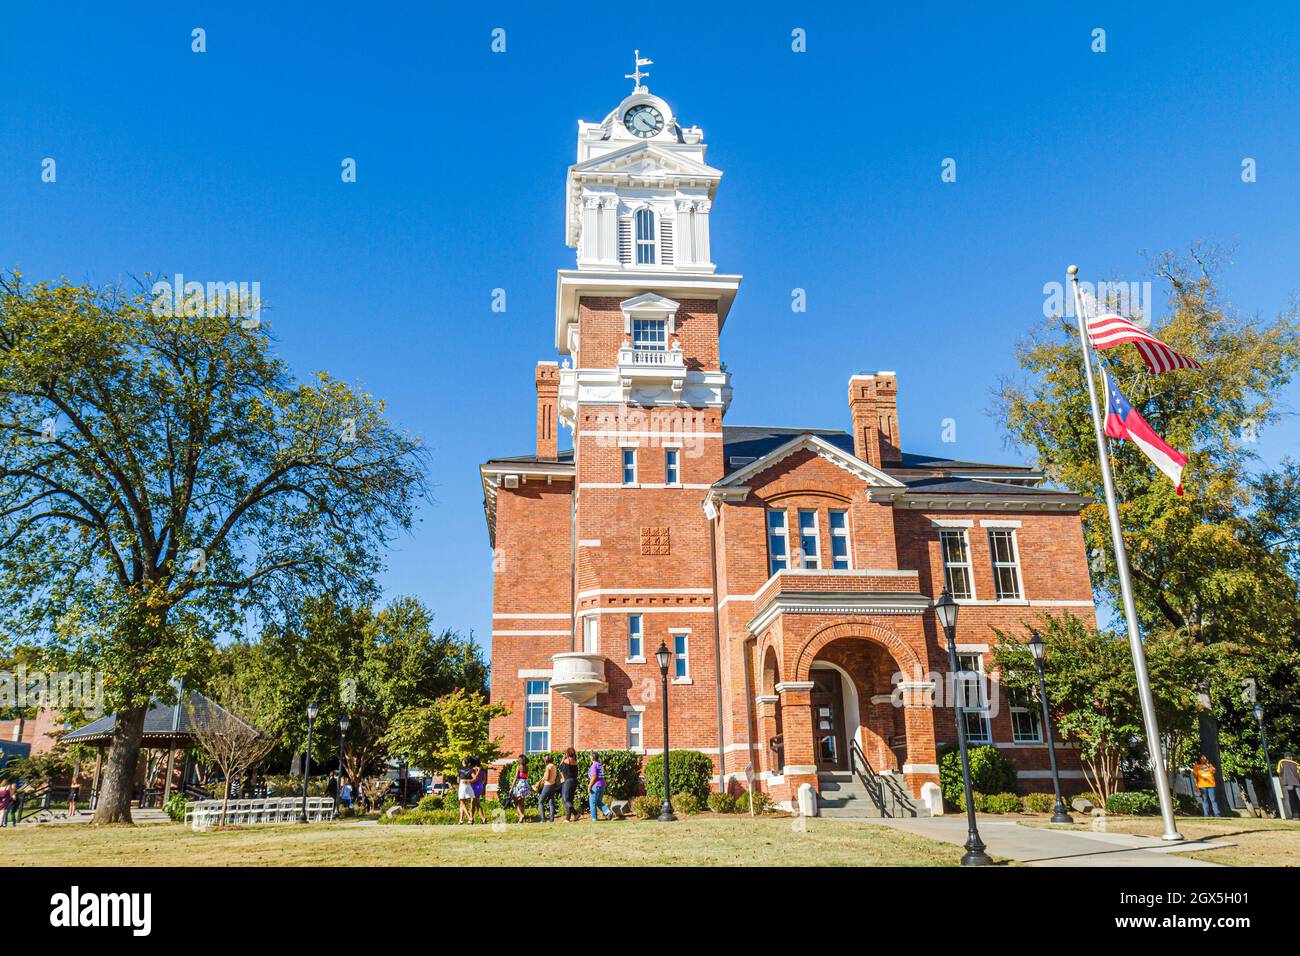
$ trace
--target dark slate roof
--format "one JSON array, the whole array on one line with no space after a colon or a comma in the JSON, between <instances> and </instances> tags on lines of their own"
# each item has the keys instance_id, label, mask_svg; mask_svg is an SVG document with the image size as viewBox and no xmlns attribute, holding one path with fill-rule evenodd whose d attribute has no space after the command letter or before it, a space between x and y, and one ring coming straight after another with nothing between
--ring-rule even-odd
<instances>
[{"instance_id":1,"label":"dark slate roof","mask_svg":"<svg viewBox=\"0 0 1300 956\"><path fill-rule=\"evenodd\" d=\"M212 723L214 714L230 714L222 707L199 692L189 692L180 708L177 737L191 736ZM146 738L153 736L173 737L174 702L162 702L154 698L145 718L143 733ZM112 732L116 723L116 714L109 714L101 717L65 735L62 739L66 742L84 742L109 736Z\"/></svg>"},{"instance_id":2,"label":"dark slate roof","mask_svg":"<svg viewBox=\"0 0 1300 956\"><path fill-rule=\"evenodd\" d=\"M505 463L518 464L573 464L573 449L560 450L555 458L543 458L534 454L517 456L495 457L488 460L487 464L501 464Z\"/></svg>"},{"instance_id":3,"label":"dark slate roof","mask_svg":"<svg viewBox=\"0 0 1300 956\"><path fill-rule=\"evenodd\" d=\"M931 477L927 478L904 479L904 483L910 492L921 492L933 494L971 495L1026 496L1046 496L1066 497L1082 501L1086 500L1070 492L1035 487L1008 482L944 477Z\"/></svg>"},{"instance_id":4,"label":"dark slate roof","mask_svg":"<svg viewBox=\"0 0 1300 956\"><path fill-rule=\"evenodd\" d=\"M805 433L814 435L849 454L854 454L853 435L840 429L828 429L758 426L724 426L724 451L727 472L742 466L730 464L731 457L760 458L793 439ZM961 470L965 469L994 470L1005 473L1022 473L1026 476L1035 475L1034 470L1021 465L1010 465L954 460L931 455L902 452L900 465L884 470Z\"/></svg>"}]
</instances>

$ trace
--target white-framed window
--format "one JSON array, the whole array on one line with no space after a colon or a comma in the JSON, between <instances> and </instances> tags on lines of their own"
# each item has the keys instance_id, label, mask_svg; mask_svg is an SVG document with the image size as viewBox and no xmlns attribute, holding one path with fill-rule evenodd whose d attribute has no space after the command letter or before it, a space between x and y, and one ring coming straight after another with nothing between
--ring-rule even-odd
<instances>
[{"instance_id":1,"label":"white-framed window","mask_svg":"<svg viewBox=\"0 0 1300 956\"><path fill-rule=\"evenodd\" d=\"M599 653L599 616L595 614L588 614L582 618L583 624L583 649L585 653Z\"/></svg>"},{"instance_id":2,"label":"white-framed window","mask_svg":"<svg viewBox=\"0 0 1300 956\"><path fill-rule=\"evenodd\" d=\"M653 265L656 261L656 218L654 212L650 209L644 207L636 210L634 218L635 230L635 243L636 263Z\"/></svg>"},{"instance_id":3,"label":"white-framed window","mask_svg":"<svg viewBox=\"0 0 1300 956\"><path fill-rule=\"evenodd\" d=\"M671 485L675 485L680 483L680 469L679 465L680 449L676 448L667 448L664 450L665 456L665 483Z\"/></svg>"},{"instance_id":4,"label":"white-framed window","mask_svg":"<svg viewBox=\"0 0 1300 956\"><path fill-rule=\"evenodd\" d=\"M769 553L769 573L773 574L788 567L788 533L786 511L774 509L767 512L768 545Z\"/></svg>"},{"instance_id":5,"label":"white-framed window","mask_svg":"<svg viewBox=\"0 0 1300 956\"><path fill-rule=\"evenodd\" d=\"M1039 707L1031 694L1021 689L1007 689L1007 698L1011 719L1013 743L1042 743L1042 732Z\"/></svg>"},{"instance_id":6,"label":"white-framed window","mask_svg":"<svg viewBox=\"0 0 1300 956\"><path fill-rule=\"evenodd\" d=\"M526 680L525 689L525 753L540 753L550 751L550 696L549 679Z\"/></svg>"},{"instance_id":7,"label":"white-framed window","mask_svg":"<svg viewBox=\"0 0 1300 956\"><path fill-rule=\"evenodd\" d=\"M798 513L799 541L801 556L801 567L805 569L816 569L820 568L818 522L816 509L801 509Z\"/></svg>"},{"instance_id":8,"label":"white-framed window","mask_svg":"<svg viewBox=\"0 0 1300 956\"><path fill-rule=\"evenodd\" d=\"M644 659L643 635L643 617L639 614L632 614L627 617L628 637L627 658L634 660Z\"/></svg>"},{"instance_id":9,"label":"white-framed window","mask_svg":"<svg viewBox=\"0 0 1300 956\"><path fill-rule=\"evenodd\" d=\"M642 351L662 351L667 349L667 322L663 319L632 319L632 344L634 349Z\"/></svg>"},{"instance_id":10,"label":"white-framed window","mask_svg":"<svg viewBox=\"0 0 1300 956\"><path fill-rule=\"evenodd\" d=\"M643 746L643 712L628 710L626 714L626 745L628 750L640 750Z\"/></svg>"},{"instance_id":11,"label":"white-framed window","mask_svg":"<svg viewBox=\"0 0 1300 956\"><path fill-rule=\"evenodd\" d=\"M689 634L685 632L672 633L673 653L673 680L689 680Z\"/></svg>"},{"instance_id":12,"label":"white-framed window","mask_svg":"<svg viewBox=\"0 0 1300 956\"><path fill-rule=\"evenodd\" d=\"M832 558L832 568L838 570L846 570L850 568L850 555L847 510L829 510L828 515L829 531L831 536Z\"/></svg>"},{"instance_id":13,"label":"white-framed window","mask_svg":"<svg viewBox=\"0 0 1300 956\"><path fill-rule=\"evenodd\" d=\"M964 708L965 729L968 743L985 744L992 742L991 727L988 711L988 681L982 666L982 656L977 653L958 653L958 671L955 682L955 692L958 696L957 700Z\"/></svg>"},{"instance_id":14,"label":"white-framed window","mask_svg":"<svg viewBox=\"0 0 1300 956\"><path fill-rule=\"evenodd\" d=\"M622 448L622 485L634 485L637 481L637 471L636 448Z\"/></svg>"},{"instance_id":15,"label":"white-framed window","mask_svg":"<svg viewBox=\"0 0 1300 956\"><path fill-rule=\"evenodd\" d=\"M1022 595L1017 543L1014 529L990 529L989 537L995 585L995 597L1000 600L1020 600Z\"/></svg>"},{"instance_id":16,"label":"white-framed window","mask_svg":"<svg viewBox=\"0 0 1300 956\"><path fill-rule=\"evenodd\" d=\"M968 600L974 597L970 555L966 531L961 529L945 529L940 531L940 540L946 587L954 600Z\"/></svg>"}]
</instances>

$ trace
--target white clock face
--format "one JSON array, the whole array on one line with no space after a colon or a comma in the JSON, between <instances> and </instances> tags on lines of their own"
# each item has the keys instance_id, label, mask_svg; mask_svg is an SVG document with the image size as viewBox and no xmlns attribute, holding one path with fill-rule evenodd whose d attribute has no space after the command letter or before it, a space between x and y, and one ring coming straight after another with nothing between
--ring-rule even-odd
<instances>
[{"instance_id":1,"label":"white clock face","mask_svg":"<svg viewBox=\"0 0 1300 956\"><path fill-rule=\"evenodd\" d=\"M634 135L641 138L648 138L654 136L664 128L664 120L662 114L654 107L648 104L641 104L631 108L624 116L624 126Z\"/></svg>"}]
</instances>

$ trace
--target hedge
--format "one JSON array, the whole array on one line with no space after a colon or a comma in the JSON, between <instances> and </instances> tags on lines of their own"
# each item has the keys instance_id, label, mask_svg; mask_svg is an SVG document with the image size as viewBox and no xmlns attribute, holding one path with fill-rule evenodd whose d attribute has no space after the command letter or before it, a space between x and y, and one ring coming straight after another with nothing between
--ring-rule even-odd
<instances>
[{"instance_id":1,"label":"hedge","mask_svg":"<svg viewBox=\"0 0 1300 956\"><path fill-rule=\"evenodd\" d=\"M673 794L684 793L693 795L699 804L705 803L711 790L711 782L714 770L712 760L705 754L692 750L670 751L669 768L669 785ZM645 785L647 795L658 801L663 802L664 767L662 754L658 754L648 760L645 767Z\"/></svg>"},{"instance_id":2,"label":"hedge","mask_svg":"<svg viewBox=\"0 0 1300 956\"><path fill-rule=\"evenodd\" d=\"M1106 813L1128 815L1154 815L1160 812L1159 800L1154 792L1148 791L1122 791L1110 795L1106 802Z\"/></svg>"},{"instance_id":3,"label":"hedge","mask_svg":"<svg viewBox=\"0 0 1300 956\"><path fill-rule=\"evenodd\" d=\"M606 796L618 799L629 799L637 793L641 767L641 756L632 750L608 750L604 751L576 751L579 772L574 800L576 805L585 806L588 801L588 773L593 753L599 757L603 765L606 784ZM528 778L530 786L540 781L545 767L547 753L527 755ZM498 794L508 793L514 782L517 764L516 760L502 766L498 773ZM549 754L557 765L564 756L563 751Z\"/></svg>"}]
</instances>

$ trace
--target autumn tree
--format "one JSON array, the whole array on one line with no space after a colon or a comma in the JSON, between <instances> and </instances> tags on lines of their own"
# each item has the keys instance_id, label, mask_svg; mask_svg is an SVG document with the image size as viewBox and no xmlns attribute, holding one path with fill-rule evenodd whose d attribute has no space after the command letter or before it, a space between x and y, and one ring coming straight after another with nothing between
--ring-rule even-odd
<instances>
[{"instance_id":1,"label":"autumn tree","mask_svg":"<svg viewBox=\"0 0 1300 956\"><path fill-rule=\"evenodd\" d=\"M1293 308L1271 319L1240 315L1223 297L1216 283L1223 259L1216 251L1196 247L1185 257L1166 253L1153 262L1154 277L1167 291L1169 316L1153 332L1174 348L1197 359L1203 368L1150 376L1133 347L1112 348L1099 354L1111 377L1157 433L1189 457L1182 497L1132 442L1110 442L1123 536L1131 567L1140 626L1147 637L1163 632L1265 655L1296 643L1300 617L1295 571L1300 570L1300 507L1292 497L1300 480L1291 462L1275 472L1260 473L1256 439L1281 416L1280 395L1300 364L1300 328ZM1023 374L1000 385L997 405L1009 441L1032 452L1040 469L1057 485L1094 499L1081 515L1099 603L1115 610L1121 604L1075 322L1060 316L1047 322L1016 348ZM1218 763L1216 713L1225 710L1207 670L1197 689L1212 696L1213 708L1200 714L1200 747Z\"/></svg>"},{"instance_id":2,"label":"autumn tree","mask_svg":"<svg viewBox=\"0 0 1300 956\"><path fill-rule=\"evenodd\" d=\"M194 728L195 745L205 763L220 774L224 781L220 822L224 826L233 781L257 766L270 753L276 741L257 725L266 713L266 696L264 690L235 676L222 676L211 683L209 700L217 707L196 707L192 700L189 705L191 722Z\"/></svg>"},{"instance_id":3,"label":"autumn tree","mask_svg":"<svg viewBox=\"0 0 1300 956\"><path fill-rule=\"evenodd\" d=\"M507 716L510 710L501 705L488 703L481 691L469 692L461 687L425 705L404 708L395 715L382 742L386 749L426 771L452 772L468 757L473 757L489 764L503 755L502 739L489 737L491 719Z\"/></svg>"},{"instance_id":4,"label":"autumn tree","mask_svg":"<svg viewBox=\"0 0 1300 956\"><path fill-rule=\"evenodd\" d=\"M130 822L129 804L146 708L178 676L193 685L208 661L215 636L232 632L253 607L266 622L290 619L304 594L327 592L369 601L388 540L410 526L424 489L425 455L418 440L392 426L379 399L322 373L300 383L272 352L268 327L195 302L177 310L157 308L147 291L56 282L29 284L13 273L0 281L0 622L25 639L63 655L67 665L104 672L107 708L118 714L104 769L95 823Z\"/></svg>"}]
</instances>

